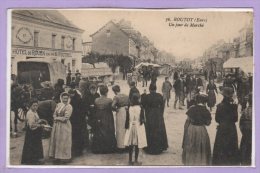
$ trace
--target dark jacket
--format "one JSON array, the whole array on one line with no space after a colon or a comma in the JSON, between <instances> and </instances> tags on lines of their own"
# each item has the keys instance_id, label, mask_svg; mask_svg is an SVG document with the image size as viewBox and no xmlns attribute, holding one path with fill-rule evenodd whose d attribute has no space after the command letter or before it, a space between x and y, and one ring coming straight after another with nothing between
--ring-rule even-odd
<instances>
[{"instance_id":1,"label":"dark jacket","mask_svg":"<svg viewBox=\"0 0 260 173\"><path fill-rule=\"evenodd\" d=\"M130 89L129 96L129 100L131 101L133 96L135 93L139 95L140 97L140 93L139 90L135 87L134 87Z\"/></svg>"},{"instance_id":2,"label":"dark jacket","mask_svg":"<svg viewBox=\"0 0 260 173\"><path fill-rule=\"evenodd\" d=\"M238 165L239 163L239 159L238 140L237 131L235 123L238 119L238 113L237 108L238 108L237 104L233 104L229 103L226 99L222 99L224 100L219 104L217 106L216 114L215 119L218 124L219 122L219 126L217 127L217 131L213 152L213 165Z\"/></svg>"},{"instance_id":3,"label":"dark jacket","mask_svg":"<svg viewBox=\"0 0 260 173\"><path fill-rule=\"evenodd\" d=\"M180 93L185 91L185 87L186 85L185 81L181 79L177 79L175 82L173 87L174 87L176 93Z\"/></svg>"}]
</instances>

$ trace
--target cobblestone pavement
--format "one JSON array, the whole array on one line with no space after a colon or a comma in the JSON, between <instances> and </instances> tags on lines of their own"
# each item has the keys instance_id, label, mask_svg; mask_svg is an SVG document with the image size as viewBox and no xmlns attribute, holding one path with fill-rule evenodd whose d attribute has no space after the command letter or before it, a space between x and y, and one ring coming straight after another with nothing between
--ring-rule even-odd
<instances>
[{"instance_id":1,"label":"cobblestone pavement","mask_svg":"<svg viewBox=\"0 0 260 173\"><path fill-rule=\"evenodd\" d=\"M173 110L174 92L171 93L170 107L166 107L165 113L164 115L169 146L168 150L159 155L150 155L143 153L140 154L140 159L139 159L142 163L142 165L154 165L152 166L160 165L169 166L167 165L178 166L182 165L181 156L182 152L182 148L183 128L186 118L186 109L182 110ZM118 154L93 154L86 150L84 154L81 156L73 159L68 165L94 166L122 166L128 164L128 153ZM20 163L22 150L24 139L24 132L21 130L24 125L21 122L19 125L19 133L17 138L10 138L10 165L19 165ZM216 129L217 125L215 121L215 109L213 109L212 114L212 121L211 125L207 127L208 132L210 137L211 145L211 149L213 149L214 142L216 133ZM48 159L47 155L48 149L49 139L44 139L43 142L45 157L45 165L52 165L52 162ZM122 93L129 93L129 88L126 81L117 81L116 84L119 84L122 89ZM161 92L161 87L163 80L161 76L157 82L158 92ZM147 87L143 88L139 82L138 87L141 93L143 92L143 89L149 89ZM110 86L108 97L113 98L113 93ZM221 101L222 97L219 93L217 96L217 104ZM239 143L240 143L241 135L239 128L237 128L238 132Z\"/></svg>"}]
</instances>

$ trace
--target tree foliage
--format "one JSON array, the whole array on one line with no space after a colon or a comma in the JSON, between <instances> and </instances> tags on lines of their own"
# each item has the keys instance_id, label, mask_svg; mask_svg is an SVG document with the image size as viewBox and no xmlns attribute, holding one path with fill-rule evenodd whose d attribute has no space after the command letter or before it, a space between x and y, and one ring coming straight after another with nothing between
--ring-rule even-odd
<instances>
[{"instance_id":1,"label":"tree foliage","mask_svg":"<svg viewBox=\"0 0 260 173\"><path fill-rule=\"evenodd\" d=\"M125 70L128 71L133 65L133 61L130 57L122 55L117 55L107 54L107 55L95 53L91 52L90 54L82 58L82 62L84 63L88 63L94 65L94 64L99 62L103 62L107 63L107 65L111 68L112 72L115 72L116 68L119 67L120 67L121 70Z\"/></svg>"}]
</instances>

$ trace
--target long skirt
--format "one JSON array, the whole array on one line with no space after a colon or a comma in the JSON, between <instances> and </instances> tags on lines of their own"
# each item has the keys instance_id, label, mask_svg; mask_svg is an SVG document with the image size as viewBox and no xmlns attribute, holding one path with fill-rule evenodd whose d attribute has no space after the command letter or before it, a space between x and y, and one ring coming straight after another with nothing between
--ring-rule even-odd
<instances>
[{"instance_id":1,"label":"long skirt","mask_svg":"<svg viewBox=\"0 0 260 173\"><path fill-rule=\"evenodd\" d=\"M242 137L240 145L240 150L241 164L244 165L251 165L251 161L252 145L252 130L243 130L242 133Z\"/></svg>"},{"instance_id":2,"label":"long skirt","mask_svg":"<svg viewBox=\"0 0 260 173\"><path fill-rule=\"evenodd\" d=\"M120 107L122 108L119 108L116 114L116 136L117 144L117 148L125 148L124 144L125 132L126 132L125 128L126 116L126 112L125 107Z\"/></svg>"},{"instance_id":3,"label":"long skirt","mask_svg":"<svg viewBox=\"0 0 260 173\"><path fill-rule=\"evenodd\" d=\"M183 147L183 150L182 157L184 165L193 166L203 166L210 165L211 161L211 153L210 140L206 129L205 126L198 126L190 124L189 125L187 129L186 134L186 135Z\"/></svg>"},{"instance_id":4,"label":"long skirt","mask_svg":"<svg viewBox=\"0 0 260 173\"><path fill-rule=\"evenodd\" d=\"M43 154L42 137L42 129L38 128L34 130L31 130L28 126L26 132L25 137L24 144L23 148L21 164L27 164L32 165L37 164L37 162L41 159L43 159Z\"/></svg>"},{"instance_id":5,"label":"long skirt","mask_svg":"<svg viewBox=\"0 0 260 173\"><path fill-rule=\"evenodd\" d=\"M187 139L187 134L188 128L190 124L190 120L191 119L187 118L184 125L184 132L182 144L182 148L184 148L186 139Z\"/></svg>"},{"instance_id":6,"label":"long skirt","mask_svg":"<svg viewBox=\"0 0 260 173\"><path fill-rule=\"evenodd\" d=\"M148 108L150 109L146 109L146 122L145 126L147 138L147 145L148 145L145 149L146 152L150 154L159 154L161 153L168 148L168 142L166 130L163 116L163 112L162 112L161 108Z\"/></svg>"},{"instance_id":7,"label":"long skirt","mask_svg":"<svg viewBox=\"0 0 260 173\"><path fill-rule=\"evenodd\" d=\"M77 121L72 121L71 119L72 129L72 155L75 156L81 155L84 149L86 138L85 140L86 129L86 125L84 119L80 119Z\"/></svg>"},{"instance_id":8,"label":"long skirt","mask_svg":"<svg viewBox=\"0 0 260 173\"><path fill-rule=\"evenodd\" d=\"M114 121L112 111L111 112L106 110L97 110L95 114L93 130L93 135L92 152L97 154L101 154L112 153L115 151L116 147L116 141L115 134Z\"/></svg>"},{"instance_id":9,"label":"long skirt","mask_svg":"<svg viewBox=\"0 0 260 173\"><path fill-rule=\"evenodd\" d=\"M215 106L216 102L216 98L215 91L213 90L209 90L208 95L208 104L207 102L208 107L212 107L211 108Z\"/></svg>"},{"instance_id":10,"label":"long skirt","mask_svg":"<svg viewBox=\"0 0 260 173\"><path fill-rule=\"evenodd\" d=\"M235 124L236 123L220 123L217 129L216 139L215 140L213 152L213 157L212 164L215 165L220 165L224 166L231 165L238 165L239 163L239 158L238 141L237 130Z\"/></svg>"},{"instance_id":11,"label":"long skirt","mask_svg":"<svg viewBox=\"0 0 260 173\"><path fill-rule=\"evenodd\" d=\"M58 121L54 123L50 140L49 154L49 158L50 157L57 159L65 159L63 160L71 159L72 141L72 129L70 121L64 122L60 122Z\"/></svg>"}]
</instances>

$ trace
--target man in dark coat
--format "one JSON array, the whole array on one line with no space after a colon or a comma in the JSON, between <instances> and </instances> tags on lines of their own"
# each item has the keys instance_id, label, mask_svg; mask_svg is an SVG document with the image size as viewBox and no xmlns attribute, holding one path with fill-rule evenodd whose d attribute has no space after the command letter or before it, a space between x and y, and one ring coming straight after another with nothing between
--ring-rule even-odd
<instances>
[{"instance_id":1,"label":"man in dark coat","mask_svg":"<svg viewBox=\"0 0 260 173\"><path fill-rule=\"evenodd\" d=\"M169 107L169 101L171 96L172 84L170 83L168 79L170 78L166 77L165 76L165 80L162 86L162 90L164 101L166 104L167 102L167 107Z\"/></svg>"},{"instance_id":2,"label":"man in dark coat","mask_svg":"<svg viewBox=\"0 0 260 173\"><path fill-rule=\"evenodd\" d=\"M175 90L175 96L174 109L176 109L176 105L179 100L179 109L183 109L182 106L184 106L184 101L185 95L184 97L185 91L185 84L186 86L184 79L183 80L184 76L185 75L181 75L180 78L178 78L175 82L173 86Z\"/></svg>"},{"instance_id":3,"label":"man in dark coat","mask_svg":"<svg viewBox=\"0 0 260 173\"><path fill-rule=\"evenodd\" d=\"M66 85L69 86L70 86L71 80L71 70L69 70L66 78Z\"/></svg>"},{"instance_id":4,"label":"man in dark coat","mask_svg":"<svg viewBox=\"0 0 260 173\"><path fill-rule=\"evenodd\" d=\"M204 76L205 80L208 80L208 73L206 69L204 72Z\"/></svg>"},{"instance_id":5,"label":"man in dark coat","mask_svg":"<svg viewBox=\"0 0 260 173\"><path fill-rule=\"evenodd\" d=\"M192 98L194 95L196 91L197 85L197 83L195 75L194 75L190 77L190 75L187 75L186 80L186 86L187 102L187 107L188 109L191 105L191 102Z\"/></svg>"},{"instance_id":6,"label":"man in dark coat","mask_svg":"<svg viewBox=\"0 0 260 173\"><path fill-rule=\"evenodd\" d=\"M152 70L151 77L151 83L152 85L156 85L157 79L157 78L159 75L159 73L157 69L153 68Z\"/></svg>"},{"instance_id":7,"label":"man in dark coat","mask_svg":"<svg viewBox=\"0 0 260 173\"><path fill-rule=\"evenodd\" d=\"M228 87L233 89L233 91L236 87L235 88L234 80L232 78L231 74L227 74L225 78L223 83L223 87Z\"/></svg>"},{"instance_id":8,"label":"man in dark coat","mask_svg":"<svg viewBox=\"0 0 260 173\"><path fill-rule=\"evenodd\" d=\"M99 98L100 96L97 92L97 86L95 84L91 84L89 88L89 92L87 92L85 96L84 95L82 99L83 105L83 110L84 114L86 114L88 118L88 124L92 127L93 124L92 123L93 118L94 114L94 105L96 98Z\"/></svg>"},{"instance_id":9,"label":"man in dark coat","mask_svg":"<svg viewBox=\"0 0 260 173\"><path fill-rule=\"evenodd\" d=\"M200 76L197 76L196 79L197 88L201 88L199 89L204 90L203 80L202 80Z\"/></svg>"},{"instance_id":10,"label":"man in dark coat","mask_svg":"<svg viewBox=\"0 0 260 173\"><path fill-rule=\"evenodd\" d=\"M176 81L179 77L179 75L177 71L175 71L173 77L173 81Z\"/></svg>"},{"instance_id":11,"label":"man in dark coat","mask_svg":"<svg viewBox=\"0 0 260 173\"><path fill-rule=\"evenodd\" d=\"M75 82L77 87L79 87L79 83L81 79L81 74L78 69L75 74L76 77Z\"/></svg>"},{"instance_id":12,"label":"man in dark coat","mask_svg":"<svg viewBox=\"0 0 260 173\"><path fill-rule=\"evenodd\" d=\"M64 92L65 91L63 87L64 83L64 80L62 79L58 79L57 82L54 87L54 101L57 103L61 102L60 101L60 94Z\"/></svg>"},{"instance_id":13,"label":"man in dark coat","mask_svg":"<svg viewBox=\"0 0 260 173\"><path fill-rule=\"evenodd\" d=\"M247 101L246 97L250 92L250 86L249 79L244 75L242 76L240 76L237 82L237 94L239 103L241 106L241 110L243 111L246 107Z\"/></svg>"},{"instance_id":14,"label":"man in dark coat","mask_svg":"<svg viewBox=\"0 0 260 173\"><path fill-rule=\"evenodd\" d=\"M163 114L164 110L164 104L162 95L158 93L156 93L156 86L154 85L150 85L149 89L151 93L146 96L145 102L146 108L145 106L146 121L145 128L146 126L147 144L147 148L145 148L145 151L150 154L159 154L161 153L168 148L168 143L166 130L164 120Z\"/></svg>"}]
</instances>

